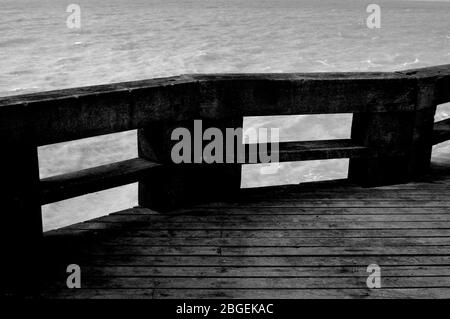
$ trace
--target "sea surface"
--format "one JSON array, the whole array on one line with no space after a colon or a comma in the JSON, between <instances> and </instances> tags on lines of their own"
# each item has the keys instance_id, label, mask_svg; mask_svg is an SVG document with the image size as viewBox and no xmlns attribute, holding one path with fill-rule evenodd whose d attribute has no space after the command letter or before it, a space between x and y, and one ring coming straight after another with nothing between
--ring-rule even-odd
<instances>
[{"instance_id":1,"label":"sea surface","mask_svg":"<svg viewBox=\"0 0 450 319\"><path fill-rule=\"evenodd\" d=\"M365 71L389 71L443 64L450 64L450 2L427 1L260 0L0 0L0 96L13 95L63 88L101 84L191 73L208 73ZM136 157L136 135L135 131L46 146L38 150L42 177ZM44 206L44 228L48 230L130 207L137 204L136 184L122 187ZM349 136L351 115L336 114L324 116L308 116L245 118L245 127L260 126L279 127L281 141L344 138ZM348 160L331 160L296 163L283 163L276 174L262 174L259 166L244 166L243 187L292 183L346 177ZM369 3L377 3L381 9L381 29L369 29L366 24L367 15L366 9ZM71 3L81 7L81 29L68 28L66 21L70 13L65 11ZM450 106L440 106L435 119L450 117ZM449 143L435 147L435 154L450 149Z\"/></svg>"}]
</instances>

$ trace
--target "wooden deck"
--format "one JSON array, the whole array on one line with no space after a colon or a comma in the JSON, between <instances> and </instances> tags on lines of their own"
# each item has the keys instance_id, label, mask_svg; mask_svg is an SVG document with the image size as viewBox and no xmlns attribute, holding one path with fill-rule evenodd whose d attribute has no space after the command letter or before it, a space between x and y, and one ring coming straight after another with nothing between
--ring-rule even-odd
<instances>
[{"instance_id":1,"label":"wooden deck","mask_svg":"<svg viewBox=\"0 0 450 319\"><path fill-rule=\"evenodd\" d=\"M359 298L450 297L450 154L434 159L431 173L413 183L364 189L345 180L243 191L241 197L230 201L205 204L163 215L144 208L134 208L47 233L45 239L48 252L48 275L44 281L41 296L45 298L294 298ZM80 264L82 289L66 289L66 266L73 263ZM378 264L381 268L381 289L369 289L366 284L367 274L366 269L369 264Z\"/></svg>"},{"instance_id":2,"label":"wooden deck","mask_svg":"<svg viewBox=\"0 0 450 319\"><path fill-rule=\"evenodd\" d=\"M0 140L6 155L0 157L2 191L0 197L3 213L2 244L5 270L1 288L2 295L68 298L103 297L188 298L201 297L304 298L339 297L450 297L450 154L442 155L429 171L433 145L450 140L450 118L434 123L436 107L450 101L450 64L393 72L246 74L196 74L77 88L0 98ZM180 164L171 157L176 142L172 137L174 128L181 128L196 139L209 127L226 136L227 130L243 129L244 117L284 115L352 113L351 136L346 140L270 142L271 153L278 154L277 162L349 158L348 180L248 190L241 190L241 165L267 161L262 155L268 146L266 141L251 141L254 145L242 145L242 137L232 137L232 147L226 147L226 156L210 163L212 156L195 147L186 151L187 158ZM137 129L137 158L48 177L41 179L37 147ZM42 205L138 181L138 207L48 233L42 233ZM66 268L70 264L81 265L81 289L68 289ZM381 265L381 289L369 289L366 284L369 264ZM196 129L197 120L202 120L202 129Z\"/></svg>"}]
</instances>

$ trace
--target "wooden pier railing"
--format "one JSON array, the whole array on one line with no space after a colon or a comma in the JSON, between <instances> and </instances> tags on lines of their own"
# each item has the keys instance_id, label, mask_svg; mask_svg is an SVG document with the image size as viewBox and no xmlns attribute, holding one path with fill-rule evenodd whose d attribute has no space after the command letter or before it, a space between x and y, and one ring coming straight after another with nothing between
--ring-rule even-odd
<instances>
[{"instance_id":1,"label":"wooden pier railing","mask_svg":"<svg viewBox=\"0 0 450 319\"><path fill-rule=\"evenodd\" d=\"M2 98L0 100L0 138L3 148L1 159L2 174L3 242L14 285L29 285L30 276L19 276L30 271L28 267L38 264L40 241L42 234L41 205L85 194L138 181L139 185L139 204L144 207L165 211L197 201L207 201L234 193L240 188L241 172L240 164L173 164L170 158L172 129L179 126L190 127L195 119L203 119L203 127L242 127L243 118L247 116L353 113L351 138L347 140L335 140L279 143L279 161L294 161L335 158L350 158L349 179L365 186L372 186L406 182L426 171L430 161L432 145L450 139L450 120L433 123L436 105L450 101L450 64L422 69L385 73L246 74L184 75L175 77L63 90ZM124 131L138 129L138 158L61 175L40 179L37 152L38 146Z\"/></svg>"}]
</instances>

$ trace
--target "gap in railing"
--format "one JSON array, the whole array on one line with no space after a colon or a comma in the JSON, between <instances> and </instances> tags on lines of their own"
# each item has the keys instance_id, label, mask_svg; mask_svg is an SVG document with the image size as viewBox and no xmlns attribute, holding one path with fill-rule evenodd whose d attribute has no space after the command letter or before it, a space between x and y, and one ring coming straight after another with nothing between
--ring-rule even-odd
<instances>
[{"instance_id":1,"label":"gap in railing","mask_svg":"<svg viewBox=\"0 0 450 319\"><path fill-rule=\"evenodd\" d=\"M244 131L251 127L256 129L261 128L278 128L280 142L323 140L344 139L350 138L352 118L352 114L323 114L319 115L301 115L279 116L249 117L244 118ZM331 160L320 160L279 163L278 167L274 166L270 167L266 164L255 164L243 165L242 172L241 188L247 188L291 184L296 184L305 182L318 181L347 178L348 174L348 159L335 159ZM264 139L259 142L266 142Z\"/></svg>"},{"instance_id":2,"label":"gap in railing","mask_svg":"<svg viewBox=\"0 0 450 319\"><path fill-rule=\"evenodd\" d=\"M40 174L41 178L57 175L137 157L137 143L136 130L117 133L43 146L38 148ZM118 187L42 206L44 231L62 227L105 215L115 211L132 207L137 205L137 183L129 185Z\"/></svg>"},{"instance_id":3,"label":"gap in railing","mask_svg":"<svg viewBox=\"0 0 450 319\"><path fill-rule=\"evenodd\" d=\"M275 164L253 164L243 165L242 174L241 188L249 188L269 186L295 184L317 181L321 181L347 178L348 174L348 159L330 159L328 160L319 160L295 162L286 162Z\"/></svg>"},{"instance_id":4,"label":"gap in railing","mask_svg":"<svg viewBox=\"0 0 450 319\"><path fill-rule=\"evenodd\" d=\"M438 105L436 110L435 117L435 122L436 122L450 118L450 102L448 103Z\"/></svg>"},{"instance_id":5,"label":"gap in railing","mask_svg":"<svg viewBox=\"0 0 450 319\"><path fill-rule=\"evenodd\" d=\"M63 227L106 215L118 211L130 208L136 206L138 202L137 196L138 194L137 183L127 185L89 194L49 204L42 206L43 228L46 231Z\"/></svg>"},{"instance_id":6,"label":"gap in railing","mask_svg":"<svg viewBox=\"0 0 450 319\"><path fill-rule=\"evenodd\" d=\"M137 157L137 143L136 130L104 135L43 146L38 148L40 176L42 178L80 170L106 164L112 163Z\"/></svg>"},{"instance_id":7,"label":"gap in railing","mask_svg":"<svg viewBox=\"0 0 450 319\"><path fill-rule=\"evenodd\" d=\"M136 130L105 135L39 147L40 176L43 178L137 157ZM102 216L111 212L131 207L137 204L137 184L132 184L66 200L43 206L44 231L60 227ZM280 128L280 142L295 141L342 139L349 138L352 118L351 114L333 114L329 115L313 115L258 117L244 118L244 130L250 127L259 128ZM280 163L277 169L261 168L268 165L243 165L242 188L252 187L278 185L345 178L347 177L348 159L335 159L333 160L324 160Z\"/></svg>"},{"instance_id":8,"label":"gap in railing","mask_svg":"<svg viewBox=\"0 0 450 319\"><path fill-rule=\"evenodd\" d=\"M244 131L251 127L256 129L261 128L278 128L279 132L280 142L303 141L321 140L342 139L346 139L350 138L352 118L352 114L344 113L340 114L299 115L272 116L244 117Z\"/></svg>"},{"instance_id":9,"label":"gap in railing","mask_svg":"<svg viewBox=\"0 0 450 319\"><path fill-rule=\"evenodd\" d=\"M450 163L450 141L445 141L447 142L440 143L433 146L432 153L432 157L431 161L436 164L443 163ZM438 105L436 110L435 117L435 122L446 120L450 118L450 103L446 103L444 104Z\"/></svg>"},{"instance_id":10,"label":"gap in railing","mask_svg":"<svg viewBox=\"0 0 450 319\"><path fill-rule=\"evenodd\" d=\"M437 164L450 164L450 140L433 146L432 153L431 162Z\"/></svg>"}]
</instances>

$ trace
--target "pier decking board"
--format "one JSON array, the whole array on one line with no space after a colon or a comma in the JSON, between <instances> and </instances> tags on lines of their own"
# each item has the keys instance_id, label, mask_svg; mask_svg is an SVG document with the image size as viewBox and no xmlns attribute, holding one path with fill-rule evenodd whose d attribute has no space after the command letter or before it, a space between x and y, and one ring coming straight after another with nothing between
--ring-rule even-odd
<instances>
[{"instance_id":1,"label":"pier decking board","mask_svg":"<svg viewBox=\"0 0 450 319\"><path fill-rule=\"evenodd\" d=\"M403 298L407 297L434 298L450 298L450 156L446 163L434 164L431 173L412 183L364 189L345 180L304 184L274 188L248 189L242 191L241 196L221 202L200 204L166 214L160 214L148 209L137 207L46 233L45 238L50 262L40 295L45 298L304 298ZM80 264L82 273L82 289L69 289L65 287L66 278L65 267L70 263ZM382 289L370 289L366 287L367 266L374 263L381 266ZM267 205L259 205L263 199Z\"/></svg>"}]
</instances>

